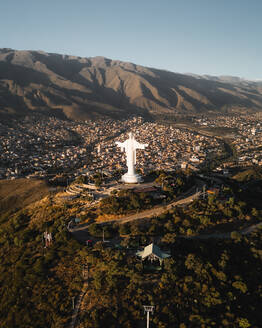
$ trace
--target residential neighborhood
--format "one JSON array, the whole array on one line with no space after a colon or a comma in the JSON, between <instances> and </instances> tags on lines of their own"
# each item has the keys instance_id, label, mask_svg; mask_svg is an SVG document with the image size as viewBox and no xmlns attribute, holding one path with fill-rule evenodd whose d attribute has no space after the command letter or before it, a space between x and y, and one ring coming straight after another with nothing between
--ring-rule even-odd
<instances>
[{"instance_id":1,"label":"residential neighborhood","mask_svg":"<svg viewBox=\"0 0 262 328\"><path fill-rule=\"evenodd\" d=\"M249 115L230 116L226 115L218 116L215 120L210 118L205 117L201 119L194 120L194 122L204 126L216 128L224 128L229 130L224 133L224 138L227 138L233 146L235 151L235 163L227 163L223 166L229 166L228 167L236 165L243 166L249 166L253 164L262 166L262 125L261 120L262 116L260 112L255 114Z\"/></svg>"},{"instance_id":2,"label":"residential neighborhood","mask_svg":"<svg viewBox=\"0 0 262 328\"><path fill-rule=\"evenodd\" d=\"M42 177L51 176L62 172L76 176L80 174L91 174L98 169L107 173L126 169L125 155L117 145L116 141L124 141L131 130L138 141L149 145L145 150L137 150L136 168L141 171L160 170L173 170L177 168L198 170L205 166L210 160L220 157L224 151L223 143L226 138L234 150L234 160L225 161L217 169L221 170L236 165L262 165L262 129L261 120L258 114L233 116L219 116L215 118L204 116L193 118L193 125L201 127L198 132L187 128L169 124L164 124L153 122L146 122L140 117L133 117L123 120L114 120L110 119L79 122L50 117L39 114L34 114L16 121L0 123L0 179L12 179L20 177ZM208 133L204 134L202 128L223 128L226 131L223 138Z\"/></svg>"}]
</instances>

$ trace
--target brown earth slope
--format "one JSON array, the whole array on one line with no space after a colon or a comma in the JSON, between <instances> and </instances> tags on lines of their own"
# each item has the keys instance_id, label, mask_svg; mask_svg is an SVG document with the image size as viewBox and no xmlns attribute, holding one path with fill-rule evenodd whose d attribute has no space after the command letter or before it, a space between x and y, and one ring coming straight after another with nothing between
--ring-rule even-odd
<instances>
[{"instance_id":1,"label":"brown earth slope","mask_svg":"<svg viewBox=\"0 0 262 328\"><path fill-rule=\"evenodd\" d=\"M240 79L218 78L203 76L186 75L144 67L129 63L108 59L103 57L85 58L47 53L38 51L18 51L10 49L0 49L0 113L23 114L33 111L38 111L60 115L75 119L86 119L104 116L117 117L133 113L144 115L164 113L192 113L210 111L239 110L243 109L262 110L262 88L261 84Z\"/></svg>"},{"instance_id":2,"label":"brown earth slope","mask_svg":"<svg viewBox=\"0 0 262 328\"><path fill-rule=\"evenodd\" d=\"M14 180L0 180L0 213L8 211L14 211L26 207L26 206L35 202L41 199L49 194L49 188L46 183L42 180L26 179L18 179Z\"/></svg>"}]
</instances>

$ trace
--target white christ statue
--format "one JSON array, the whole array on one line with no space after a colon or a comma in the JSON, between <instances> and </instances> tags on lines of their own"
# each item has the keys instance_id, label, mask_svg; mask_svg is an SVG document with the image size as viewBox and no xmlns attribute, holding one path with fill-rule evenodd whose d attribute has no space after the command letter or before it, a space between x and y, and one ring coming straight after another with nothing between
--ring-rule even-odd
<instances>
[{"instance_id":1,"label":"white christ statue","mask_svg":"<svg viewBox=\"0 0 262 328\"><path fill-rule=\"evenodd\" d=\"M136 141L131 131L129 134L129 139L122 143L120 142L116 142L117 146L121 147L122 152L123 151L125 150L126 156L126 163L128 168L128 172L122 176L122 181L126 183L137 183L142 181L141 177L135 172L136 156L136 149L144 149L149 145L145 144L141 144Z\"/></svg>"}]
</instances>

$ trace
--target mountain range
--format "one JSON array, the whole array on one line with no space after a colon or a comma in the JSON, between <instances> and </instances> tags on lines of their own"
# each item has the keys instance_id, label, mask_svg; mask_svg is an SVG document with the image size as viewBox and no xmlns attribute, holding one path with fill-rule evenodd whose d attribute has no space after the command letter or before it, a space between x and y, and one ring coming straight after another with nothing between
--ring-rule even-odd
<instances>
[{"instance_id":1,"label":"mountain range","mask_svg":"<svg viewBox=\"0 0 262 328\"><path fill-rule=\"evenodd\" d=\"M147 116L163 114L186 114L212 112L217 113L247 111L262 111L262 82L245 80L240 78L227 76L217 77L205 75L183 74L141 66L131 63L100 57L81 58L73 56L48 53L41 51L19 51L11 49L4 48L0 50L0 115L23 115L37 112L75 119L85 120L106 117L120 118L132 114Z\"/></svg>"}]
</instances>

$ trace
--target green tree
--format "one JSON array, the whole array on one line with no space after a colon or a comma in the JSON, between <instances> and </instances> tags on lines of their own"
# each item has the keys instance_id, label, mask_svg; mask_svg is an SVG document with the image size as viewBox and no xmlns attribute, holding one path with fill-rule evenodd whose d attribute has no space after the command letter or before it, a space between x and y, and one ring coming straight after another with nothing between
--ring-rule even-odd
<instances>
[{"instance_id":1,"label":"green tree","mask_svg":"<svg viewBox=\"0 0 262 328\"><path fill-rule=\"evenodd\" d=\"M237 321L240 328L246 328L251 327L251 325L248 320L249 319L243 318L238 318Z\"/></svg>"}]
</instances>

